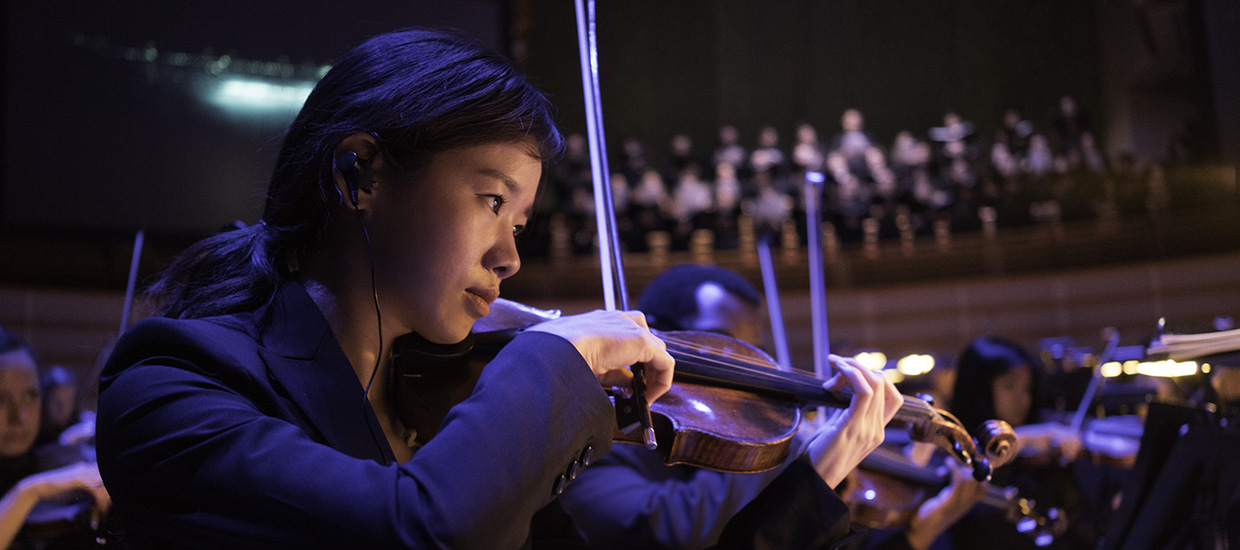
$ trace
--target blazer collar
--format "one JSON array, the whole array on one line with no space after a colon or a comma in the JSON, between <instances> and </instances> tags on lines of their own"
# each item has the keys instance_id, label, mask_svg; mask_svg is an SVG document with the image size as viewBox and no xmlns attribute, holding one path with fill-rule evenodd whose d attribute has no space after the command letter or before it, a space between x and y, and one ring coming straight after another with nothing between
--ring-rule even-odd
<instances>
[{"instance_id":1,"label":"blazer collar","mask_svg":"<svg viewBox=\"0 0 1240 550\"><path fill-rule=\"evenodd\" d=\"M356 375L325 319L301 283L294 280L285 280L269 305L255 313L259 323L260 354L271 374L329 446L355 457L390 463L395 459L371 406L366 400Z\"/></svg>"}]
</instances>

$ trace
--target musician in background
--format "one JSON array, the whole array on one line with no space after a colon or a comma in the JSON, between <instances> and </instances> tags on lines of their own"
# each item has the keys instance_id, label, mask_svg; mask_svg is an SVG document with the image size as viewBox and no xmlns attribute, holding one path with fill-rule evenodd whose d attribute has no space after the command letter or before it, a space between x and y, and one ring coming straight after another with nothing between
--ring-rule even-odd
<instances>
[{"instance_id":1,"label":"musician in background","mask_svg":"<svg viewBox=\"0 0 1240 550\"><path fill-rule=\"evenodd\" d=\"M718 543L726 521L779 480L785 465L769 471L749 474L726 473L684 465L666 466L660 453L634 445L616 445L610 454L582 473L562 498L565 506L595 549L701 549ZM668 331L688 330L719 333L755 345L760 342L764 324L763 310L757 289L740 274L717 266L679 265L660 273L644 289L637 308L645 313L651 328ZM976 500L962 492L953 498L949 493L927 505L908 534L911 540L932 540ZM817 435L814 422L805 421L793 443L792 457ZM832 362L862 368L852 360L832 356ZM782 497L795 498L796 494L786 490Z\"/></svg>"},{"instance_id":2,"label":"musician in background","mask_svg":"<svg viewBox=\"0 0 1240 550\"><path fill-rule=\"evenodd\" d=\"M95 422L95 412L81 407L80 386L76 377L65 366L54 365L46 369L40 378L40 383L43 399L40 433L36 444L56 443L66 445L89 445L93 443Z\"/></svg>"},{"instance_id":3,"label":"musician in background","mask_svg":"<svg viewBox=\"0 0 1240 550\"><path fill-rule=\"evenodd\" d=\"M35 358L31 347L13 332L0 328L0 491L5 492L0 502L0 547L14 549L55 547L60 548L89 548L96 542L95 529L110 506L110 497L104 488L95 462L75 460L68 464L57 442L36 449L35 442L40 427L41 395ZM27 526L28 518L39 505L48 514L40 514L40 523Z\"/></svg>"},{"instance_id":4,"label":"musician in background","mask_svg":"<svg viewBox=\"0 0 1240 550\"><path fill-rule=\"evenodd\" d=\"M1097 546L1096 517L1100 504L1088 501L1077 478L1078 473L1085 464L1075 462L1082 449L1080 433L1053 422L1039 422L1039 402L1043 371L1040 361L1015 342L996 336L982 336L972 341L958 356L951 411L967 429L972 429L989 419L1004 420L1014 427L1021 443L1020 458L995 470L991 483L998 486L1013 486L1020 490L1021 496L1032 499L1043 509L1057 508L1067 516L1067 531L1055 539L1052 548L1093 548ZM1035 548L1035 540L1021 532L996 509L977 506L948 531L950 539L956 549L987 548Z\"/></svg>"}]
</instances>

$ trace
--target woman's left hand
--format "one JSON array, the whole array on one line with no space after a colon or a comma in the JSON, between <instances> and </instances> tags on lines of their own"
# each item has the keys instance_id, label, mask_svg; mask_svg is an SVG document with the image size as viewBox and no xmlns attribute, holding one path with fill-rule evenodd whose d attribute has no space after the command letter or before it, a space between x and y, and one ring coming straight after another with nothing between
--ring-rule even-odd
<instances>
[{"instance_id":1,"label":"woman's left hand","mask_svg":"<svg viewBox=\"0 0 1240 550\"><path fill-rule=\"evenodd\" d=\"M828 410L827 416L820 420L819 428L808 443L805 451L821 477L832 488L838 486L848 474L883 441L886 427L903 403L903 397L891 382L880 373L864 367L852 359L830 355L829 360L838 373L823 383L824 391L835 391L849 386L853 395L849 408Z\"/></svg>"}]
</instances>

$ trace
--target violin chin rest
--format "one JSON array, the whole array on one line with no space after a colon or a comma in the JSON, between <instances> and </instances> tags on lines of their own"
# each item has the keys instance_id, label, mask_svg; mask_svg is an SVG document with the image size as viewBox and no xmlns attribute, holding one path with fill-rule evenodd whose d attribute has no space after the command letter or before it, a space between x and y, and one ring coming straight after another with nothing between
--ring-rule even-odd
<instances>
[{"instance_id":1,"label":"violin chin rest","mask_svg":"<svg viewBox=\"0 0 1240 550\"><path fill-rule=\"evenodd\" d=\"M392 358L393 365L398 367L401 374L406 377L420 377L428 371L441 364L461 358L473 349L475 344L475 337L472 332L463 340L455 344L438 344L425 339L416 333L410 333L395 339L393 343Z\"/></svg>"}]
</instances>

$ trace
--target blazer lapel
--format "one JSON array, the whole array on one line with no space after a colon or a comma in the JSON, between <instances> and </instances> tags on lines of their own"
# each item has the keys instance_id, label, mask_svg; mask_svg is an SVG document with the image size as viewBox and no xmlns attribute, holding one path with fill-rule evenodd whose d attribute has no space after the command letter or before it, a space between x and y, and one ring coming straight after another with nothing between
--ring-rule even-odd
<instances>
[{"instance_id":1,"label":"blazer lapel","mask_svg":"<svg viewBox=\"0 0 1240 550\"><path fill-rule=\"evenodd\" d=\"M394 461L394 456L353 370L325 320L300 283L293 281L285 281L264 315L268 322L259 335L263 344L259 352L274 380L278 382L326 444L351 456L387 463Z\"/></svg>"}]
</instances>

